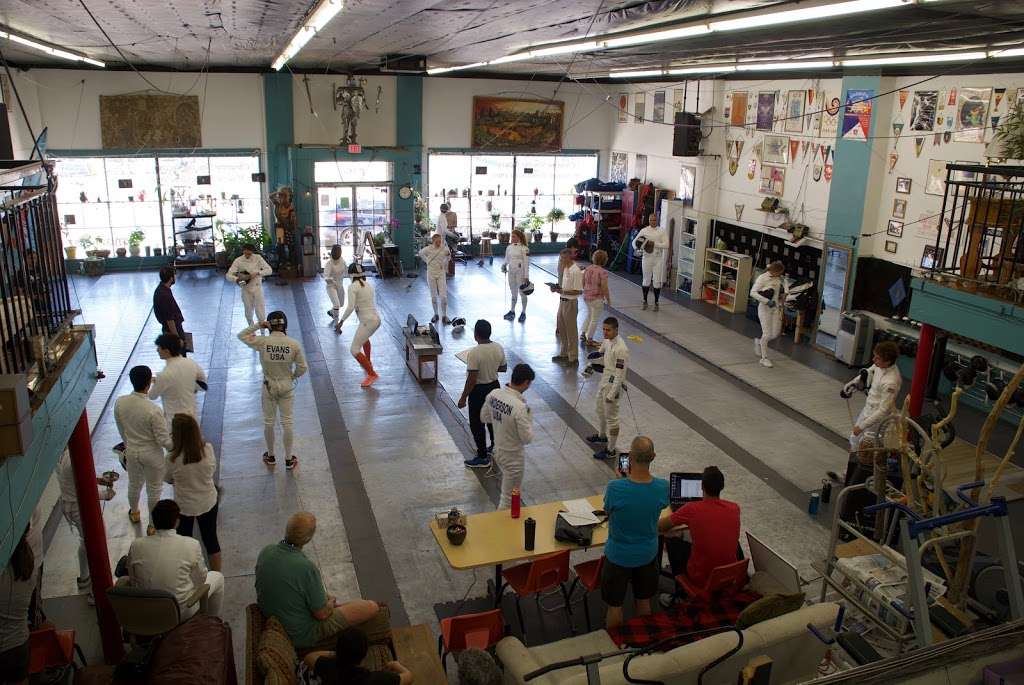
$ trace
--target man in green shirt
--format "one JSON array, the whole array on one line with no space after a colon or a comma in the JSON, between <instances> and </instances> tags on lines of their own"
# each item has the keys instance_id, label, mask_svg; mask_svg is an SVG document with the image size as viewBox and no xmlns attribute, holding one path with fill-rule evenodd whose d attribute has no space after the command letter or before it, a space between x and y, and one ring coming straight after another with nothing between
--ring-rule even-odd
<instances>
[{"instance_id":1,"label":"man in green shirt","mask_svg":"<svg viewBox=\"0 0 1024 685\"><path fill-rule=\"evenodd\" d=\"M287 632L296 650L303 651L322 645L328 648L333 645L336 634L348 626L367 624L362 628L369 633L375 632L376 627L368 623L383 613L376 602L361 599L339 604L335 598L327 593L318 567L303 553L302 548L312 540L316 527L316 517L310 512L298 512L288 519L284 540L265 547L258 556L255 577L258 605L263 615L276 617Z\"/></svg>"}]
</instances>

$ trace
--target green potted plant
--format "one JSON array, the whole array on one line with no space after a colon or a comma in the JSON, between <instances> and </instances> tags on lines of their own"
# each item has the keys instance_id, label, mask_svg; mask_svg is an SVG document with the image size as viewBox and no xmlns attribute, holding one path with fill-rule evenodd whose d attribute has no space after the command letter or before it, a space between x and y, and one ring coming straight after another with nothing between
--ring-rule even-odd
<instances>
[{"instance_id":1,"label":"green potted plant","mask_svg":"<svg viewBox=\"0 0 1024 685\"><path fill-rule=\"evenodd\" d=\"M556 223L565 219L565 215L564 211L558 208L552 208L548 213L546 217L546 221L551 224L550 231L550 238L552 243L557 242L558 238L558 234L554 227Z\"/></svg>"},{"instance_id":2,"label":"green potted plant","mask_svg":"<svg viewBox=\"0 0 1024 685\"><path fill-rule=\"evenodd\" d=\"M143 231L136 229L128 236L129 253L134 257L140 256L141 252L141 245L144 241L145 235Z\"/></svg>"},{"instance_id":3,"label":"green potted plant","mask_svg":"<svg viewBox=\"0 0 1024 685\"><path fill-rule=\"evenodd\" d=\"M986 156L996 159L1024 159L1024 107L1018 102L1002 120L994 136L993 142L986 151Z\"/></svg>"},{"instance_id":4,"label":"green potted plant","mask_svg":"<svg viewBox=\"0 0 1024 685\"><path fill-rule=\"evenodd\" d=\"M499 212L493 211L490 214L489 225L490 231L485 235L492 239L496 239L501 226L501 216Z\"/></svg>"},{"instance_id":5,"label":"green potted plant","mask_svg":"<svg viewBox=\"0 0 1024 685\"><path fill-rule=\"evenodd\" d=\"M94 251L95 256L101 259L105 259L109 257L111 252L109 249L102 248L104 241L101 235L95 238L95 243L97 247Z\"/></svg>"},{"instance_id":6,"label":"green potted plant","mask_svg":"<svg viewBox=\"0 0 1024 685\"><path fill-rule=\"evenodd\" d=\"M76 259L77 255L77 246L72 244L69 229L65 228L62 231L65 245L64 250L66 254L66 258L70 260Z\"/></svg>"},{"instance_id":7,"label":"green potted plant","mask_svg":"<svg viewBox=\"0 0 1024 685\"><path fill-rule=\"evenodd\" d=\"M80 238L78 242L87 258L95 257L93 248L95 244L94 240L90 235L85 235Z\"/></svg>"}]
</instances>

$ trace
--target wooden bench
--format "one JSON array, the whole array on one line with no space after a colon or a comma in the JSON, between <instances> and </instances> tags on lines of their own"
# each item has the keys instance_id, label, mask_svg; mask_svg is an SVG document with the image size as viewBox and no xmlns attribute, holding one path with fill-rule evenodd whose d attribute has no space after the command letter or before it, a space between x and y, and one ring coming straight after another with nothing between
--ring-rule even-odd
<instances>
[{"instance_id":1,"label":"wooden bench","mask_svg":"<svg viewBox=\"0 0 1024 685\"><path fill-rule=\"evenodd\" d=\"M392 628L392 637L398 661L411 671L414 675L416 685L447 685L448 681L437 652L437 642L429 627L423 624L413 626Z\"/></svg>"}]
</instances>

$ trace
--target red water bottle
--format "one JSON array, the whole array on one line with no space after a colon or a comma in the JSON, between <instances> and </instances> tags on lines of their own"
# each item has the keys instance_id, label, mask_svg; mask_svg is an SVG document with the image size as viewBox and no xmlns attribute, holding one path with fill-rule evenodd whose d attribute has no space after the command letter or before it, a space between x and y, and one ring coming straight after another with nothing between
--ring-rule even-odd
<instances>
[{"instance_id":1,"label":"red water bottle","mask_svg":"<svg viewBox=\"0 0 1024 685\"><path fill-rule=\"evenodd\" d=\"M520 518L521 512L521 494L519 488L513 488L511 495L511 516L514 520Z\"/></svg>"}]
</instances>

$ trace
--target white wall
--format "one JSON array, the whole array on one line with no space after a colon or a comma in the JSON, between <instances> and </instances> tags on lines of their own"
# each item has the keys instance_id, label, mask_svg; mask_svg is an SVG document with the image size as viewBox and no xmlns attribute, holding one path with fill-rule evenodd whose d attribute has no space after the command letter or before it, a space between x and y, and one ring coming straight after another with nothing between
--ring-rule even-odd
<instances>
[{"instance_id":1,"label":"white wall","mask_svg":"<svg viewBox=\"0 0 1024 685\"><path fill-rule=\"evenodd\" d=\"M341 119L333 104L333 93L335 85L344 85L346 77L339 75L308 75L308 96L306 76L296 75L293 79L294 134L296 143L305 144L338 145L341 137ZM365 88L369 110L362 112L357 125L357 142L364 146L396 146L396 76L368 76ZM380 91L380 104L377 112L377 101L378 87Z\"/></svg>"},{"instance_id":2,"label":"white wall","mask_svg":"<svg viewBox=\"0 0 1024 685\"><path fill-rule=\"evenodd\" d=\"M872 175L869 181L869 196L873 190L878 194L877 207L867 206L862 234L875 234L862 240L860 253L913 267L919 267L924 245L935 243L937 219L933 217L941 212L943 196L926 193L929 160L960 161L984 164L985 143L957 142L954 135L949 143L934 144L933 132L911 132L910 127L915 90L938 90L940 107L936 114L943 117L944 123L934 129L945 131L945 122L956 110L947 104L951 89L969 88L1006 88L996 114L1005 117L1016 96L1016 89L1024 86L1024 74L964 74L938 77L915 86L908 85L921 81L923 76L882 78L880 92L896 91L879 99L879 111L887 116L877 123L873 135L887 136L887 144L884 153L873 158ZM898 198L907 201L906 218L895 220L904 222L902 238L886 235L887 222L893 218L893 201ZM898 195L895 190L898 177L911 178L911 193ZM892 123L903 120L905 125L898 139L894 138ZM893 172L888 171L888 156L894 150L898 156ZM886 240L896 241L898 247L895 254L884 251ZM903 108L899 104L899 90L908 90L907 98ZM919 157L916 152L916 137L925 138ZM993 89L989 117L996 100ZM993 133L986 130L985 140L990 141ZM874 162L879 162L880 169L875 172Z\"/></svg>"},{"instance_id":3,"label":"white wall","mask_svg":"<svg viewBox=\"0 0 1024 685\"><path fill-rule=\"evenodd\" d=\"M83 71L49 69L33 69L26 72L18 72L15 82L24 101L37 103L30 116L36 133L44 126L48 127L48 147L52 149L102 149L99 109L99 96L135 93L151 88L135 72ZM197 79L197 74L150 73L145 76L162 89L176 93L195 95L200 99L202 147L211 148L264 148L263 93L261 77L256 74L205 74ZM16 155L31 150L31 142L24 148L24 127L20 112L14 111L11 119L15 121Z\"/></svg>"}]
</instances>

